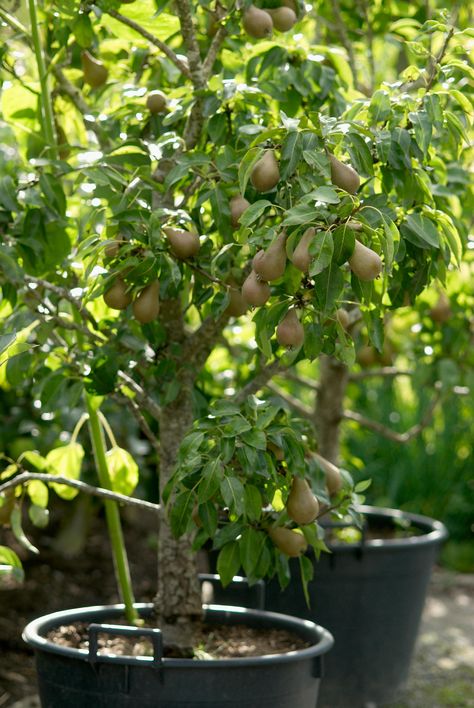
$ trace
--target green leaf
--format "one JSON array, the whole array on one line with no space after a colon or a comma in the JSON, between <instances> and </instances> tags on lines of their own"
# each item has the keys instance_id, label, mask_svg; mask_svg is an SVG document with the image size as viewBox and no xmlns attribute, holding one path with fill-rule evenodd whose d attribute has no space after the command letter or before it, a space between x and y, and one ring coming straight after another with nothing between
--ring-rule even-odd
<instances>
[{"instance_id":1,"label":"green leaf","mask_svg":"<svg viewBox=\"0 0 474 708\"><path fill-rule=\"evenodd\" d=\"M240 541L240 560L243 568L247 576L252 576L257 568L263 548L265 547L267 536L265 532L248 527L243 532Z\"/></svg>"},{"instance_id":2,"label":"green leaf","mask_svg":"<svg viewBox=\"0 0 474 708\"><path fill-rule=\"evenodd\" d=\"M137 486L139 479L139 471L138 466L130 453L126 450L117 446L113 446L106 454L107 466L112 490L118 493L130 496Z\"/></svg>"},{"instance_id":3,"label":"green leaf","mask_svg":"<svg viewBox=\"0 0 474 708\"><path fill-rule=\"evenodd\" d=\"M333 233L334 251L334 262L338 265L343 265L350 257L354 251L355 241L355 232L346 224L336 227Z\"/></svg>"},{"instance_id":4,"label":"green leaf","mask_svg":"<svg viewBox=\"0 0 474 708\"><path fill-rule=\"evenodd\" d=\"M273 206L272 202L265 200L259 200L255 202L248 207L243 214L240 219L240 225L243 227L247 227L254 223L268 208Z\"/></svg>"},{"instance_id":5,"label":"green leaf","mask_svg":"<svg viewBox=\"0 0 474 708\"><path fill-rule=\"evenodd\" d=\"M204 529L211 539L215 534L218 526L218 513L216 507L212 502L208 501L203 504L200 504L198 512Z\"/></svg>"},{"instance_id":6,"label":"green leaf","mask_svg":"<svg viewBox=\"0 0 474 708\"><path fill-rule=\"evenodd\" d=\"M301 204L286 211L286 216L281 225L289 226L294 225L308 224L314 220L318 215L319 212L317 208L311 205L305 204Z\"/></svg>"},{"instance_id":7,"label":"green leaf","mask_svg":"<svg viewBox=\"0 0 474 708\"><path fill-rule=\"evenodd\" d=\"M216 494L219 489L223 474L222 464L219 457L216 459L212 460L205 465L202 472L202 478L198 487L198 500L200 504L212 498Z\"/></svg>"},{"instance_id":8,"label":"green leaf","mask_svg":"<svg viewBox=\"0 0 474 708\"><path fill-rule=\"evenodd\" d=\"M261 518L262 510L262 497L259 489L255 486L251 484L245 484L244 491L244 495L245 513L248 519L253 522L257 521Z\"/></svg>"},{"instance_id":9,"label":"green leaf","mask_svg":"<svg viewBox=\"0 0 474 708\"><path fill-rule=\"evenodd\" d=\"M308 583L312 580L314 573L314 566L312 560L307 556L303 555L299 557L300 572L303 590L304 595L307 606L310 607L310 600L308 590Z\"/></svg>"},{"instance_id":10,"label":"green leaf","mask_svg":"<svg viewBox=\"0 0 474 708\"><path fill-rule=\"evenodd\" d=\"M0 545L0 589L9 589L23 583L24 579L24 571L20 560L16 553L8 547Z\"/></svg>"},{"instance_id":11,"label":"green leaf","mask_svg":"<svg viewBox=\"0 0 474 708\"><path fill-rule=\"evenodd\" d=\"M48 502L49 493L47 485L39 480L33 480L26 485L26 490L31 500L34 505L43 509L47 508Z\"/></svg>"},{"instance_id":12,"label":"green leaf","mask_svg":"<svg viewBox=\"0 0 474 708\"><path fill-rule=\"evenodd\" d=\"M456 263L460 268L462 255L462 243L461 238L451 218L446 214L438 210L435 213L435 217L437 222L441 227L444 236L454 257Z\"/></svg>"},{"instance_id":13,"label":"green leaf","mask_svg":"<svg viewBox=\"0 0 474 708\"><path fill-rule=\"evenodd\" d=\"M224 546L219 553L217 561L217 571L220 577L223 586L226 587L232 580L234 576L238 573L240 566L240 556L239 545L236 541L232 541Z\"/></svg>"},{"instance_id":14,"label":"green leaf","mask_svg":"<svg viewBox=\"0 0 474 708\"><path fill-rule=\"evenodd\" d=\"M285 180L291 177L295 170L301 158L302 148L301 134L296 131L290 131L283 142L281 152L280 171L281 179Z\"/></svg>"},{"instance_id":15,"label":"green leaf","mask_svg":"<svg viewBox=\"0 0 474 708\"><path fill-rule=\"evenodd\" d=\"M426 157L431 142L433 125L426 111L421 111L417 112L410 112L408 116L413 125L416 142Z\"/></svg>"},{"instance_id":16,"label":"green leaf","mask_svg":"<svg viewBox=\"0 0 474 708\"><path fill-rule=\"evenodd\" d=\"M230 207L228 197L225 191L221 185L217 184L211 192L210 199L213 217L218 230L225 240L232 240L232 233Z\"/></svg>"},{"instance_id":17,"label":"green leaf","mask_svg":"<svg viewBox=\"0 0 474 708\"><path fill-rule=\"evenodd\" d=\"M363 492L369 488L371 484L371 480L369 479L367 480L363 480L359 482L355 485L354 492L357 493L361 493Z\"/></svg>"},{"instance_id":18,"label":"green leaf","mask_svg":"<svg viewBox=\"0 0 474 708\"><path fill-rule=\"evenodd\" d=\"M381 123L385 122L391 113L391 104L389 94L384 90L376 90L371 99L369 109L369 120L371 125L373 126L380 122Z\"/></svg>"},{"instance_id":19,"label":"green leaf","mask_svg":"<svg viewBox=\"0 0 474 708\"><path fill-rule=\"evenodd\" d=\"M15 185L11 176L5 175L0 180L0 204L8 211L16 212L20 209L17 201Z\"/></svg>"},{"instance_id":20,"label":"green leaf","mask_svg":"<svg viewBox=\"0 0 474 708\"><path fill-rule=\"evenodd\" d=\"M95 37L91 22L88 13L81 12L77 16L71 28L79 46L85 49L89 48L93 42Z\"/></svg>"},{"instance_id":21,"label":"green leaf","mask_svg":"<svg viewBox=\"0 0 474 708\"><path fill-rule=\"evenodd\" d=\"M366 176L372 176L374 173L372 156L368 145L362 136L351 131L347 136L349 144L348 148L351 159L351 163L354 169L360 174Z\"/></svg>"},{"instance_id":22,"label":"green leaf","mask_svg":"<svg viewBox=\"0 0 474 708\"><path fill-rule=\"evenodd\" d=\"M323 272L315 276L314 281L315 282L314 289L315 293L320 309L326 312L333 310L344 288L344 275L338 266L333 262L330 267L326 268Z\"/></svg>"},{"instance_id":23,"label":"green leaf","mask_svg":"<svg viewBox=\"0 0 474 708\"><path fill-rule=\"evenodd\" d=\"M28 515L30 519L34 526L38 528L46 528L49 522L49 510L37 505L33 504L28 508Z\"/></svg>"},{"instance_id":24,"label":"green leaf","mask_svg":"<svg viewBox=\"0 0 474 708\"><path fill-rule=\"evenodd\" d=\"M393 221L388 217L382 214L382 219L385 237L382 243L384 253L385 265L385 269L388 274L390 274L392 268L394 256L398 250L400 235L397 227Z\"/></svg>"},{"instance_id":25,"label":"green leaf","mask_svg":"<svg viewBox=\"0 0 474 708\"><path fill-rule=\"evenodd\" d=\"M179 31L179 20L177 16L162 12L158 15L156 14L154 4L152 0L141 0L132 4L122 5L120 8L120 13L132 20L159 39L164 42L170 37ZM126 25L107 14L103 14L103 23L107 30L111 32L120 39L129 40L135 44L144 43L148 46L147 40L146 40L132 28Z\"/></svg>"},{"instance_id":26,"label":"green leaf","mask_svg":"<svg viewBox=\"0 0 474 708\"><path fill-rule=\"evenodd\" d=\"M171 531L176 538L178 538L185 533L190 522L195 499L195 495L193 490L187 490L177 495L172 503L169 515Z\"/></svg>"},{"instance_id":27,"label":"green leaf","mask_svg":"<svg viewBox=\"0 0 474 708\"><path fill-rule=\"evenodd\" d=\"M32 544L26 536L23 530L22 525L21 512L20 508L16 507L12 510L10 517L10 523L12 531L19 543L25 548L29 551L35 554L39 554L39 550Z\"/></svg>"},{"instance_id":28,"label":"green leaf","mask_svg":"<svg viewBox=\"0 0 474 708\"><path fill-rule=\"evenodd\" d=\"M244 511L244 486L237 477L225 476L220 485L220 490L226 506L239 517Z\"/></svg>"},{"instance_id":29,"label":"green leaf","mask_svg":"<svg viewBox=\"0 0 474 708\"><path fill-rule=\"evenodd\" d=\"M414 213L407 216L401 225L400 230L404 238L421 248L439 248L439 235L437 230L432 221L418 213Z\"/></svg>"},{"instance_id":30,"label":"green leaf","mask_svg":"<svg viewBox=\"0 0 474 708\"><path fill-rule=\"evenodd\" d=\"M340 198L336 191L332 187L326 186L322 186L311 192L309 196L314 199L323 203L332 204L336 204L340 203Z\"/></svg>"},{"instance_id":31,"label":"green leaf","mask_svg":"<svg viewBox=\"0 0 474 708\"><path fill-rule=\"evenodd\" d=\"M316 236L312 240L309 247L309 252L312 258L309 270L310 278L320 273L330 265L333 256L334 248L334 242L330 230L316 232Z\"/></svg>"},{"instance_id":32,"label":"green leaf","mask_svg":"<svg viewBox=\"0 0 474 708\"><path fill-rule=\"evenodd\" d=\"M186 435L180 447L178 459L181 462L185 461L188 456L193 455L198 451L201 445L204 440L204 433L199 431L195 431Z\"/></svg>"},{"instance_id":33,"label":"green leaf","mask_svg":"<svg viewBox=\"0 0 474 708\"><path fill-rule=\"evenodd\" d=\"M257 449L266 450L266 435L261 431L253 429L245 432L240 436L242 441L248 445Z\"/></svg>"},{"instance_id":34,"label":"green leaf","mask_svg":"<svg viewBox=\"0 0 474 708\"><path fill-rule=\"evenodd\" d=\"M76 442L72 442L68 444L51 450L46 456L47 469L50 474L63 476L69 479L79 479L84 452L83 446ZM78 490L59 484L50 484L61 499L71 500L78 494Z\"/></svg>"}]
</instances>

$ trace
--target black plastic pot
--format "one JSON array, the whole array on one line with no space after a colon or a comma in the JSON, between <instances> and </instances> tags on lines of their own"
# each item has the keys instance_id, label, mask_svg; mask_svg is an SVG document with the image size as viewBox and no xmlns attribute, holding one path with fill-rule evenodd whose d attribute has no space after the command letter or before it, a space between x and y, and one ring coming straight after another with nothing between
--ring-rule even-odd
<instances>
[{"instance_id":1,"label":"black plastic pot","mask_svg":"<svg viewBox=\"0 0 474 708\"><path fill-rule=\"evenodd\" d=\"M33 621L26 627L23 637L35 650L40 697L42 708L300 708L315 708L322 671L323 655L332 647L333 639L327 631L311 622L272 613L238 607L210 605L204 607L206 620L212 623L286 629L309 641L311 646L305 649L282 654L238 659L200 660L168 658L162 657L162 638L160 630L112 625L123 613L123 605L84 608L50 614ZM118 634L147 635L154 648L154 657L97 655L97 636L99 632ZM78 621L93 623L89 631L89 651L58 646L45 637L52 628ZM151 604L136 606L142 617L150 616L153 608Z\"/></svg>"},{"instance_id":2,"label":"black plastic pot","mask_svg":"<svg viewBox=\"0 0 474 708\"><path fill-rule=\"evenodd\" d=\"M311 608L307 607L299 578L298 562L292 563L292 576L296 579L282 592L278 582L273 580L265 587L265 609L311 619L328 628L335 638L335 647L328 657L325 666L325 676L318 705L327 708L360 708L369 704L381 705L395 701L407 678L412 655L416 640L432 568L441 543L448 535L443 523L425 517L393 510L363 506L359 508L368 522L368 528L387 526L387 522L405 520L420 534L406 538L366 539L354 544L330 544L332 554L322 553L319 561L314 560L314 579L309 585Z\"/></svg>"}]
</instances>

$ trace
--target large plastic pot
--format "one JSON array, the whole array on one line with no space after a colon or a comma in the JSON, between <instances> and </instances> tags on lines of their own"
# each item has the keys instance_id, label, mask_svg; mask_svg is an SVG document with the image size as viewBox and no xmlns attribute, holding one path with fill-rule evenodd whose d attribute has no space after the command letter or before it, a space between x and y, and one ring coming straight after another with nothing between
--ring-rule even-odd
<instances>
[{"instance_id":1,"label":"large plastic pot","mask_svg":"<svg viewBox=\"0 0 474 708\"><path fill-rule=\"evenodd\" d=\"M286 629L311 642L310 648L281 654L238 659L201 660L166 658L162 656L161 630L119 626L113 624L123 613L123 604L83 608L50 614L33 621L25 629L23 638L35 651L40 697L42 708L315 708L322 671L323 655L332 647L333 639L327 631L311 622L273 613L236 607L211 605L204 606L206 620L212 623ZM116 634L148 635L154 647L154 657L105 656L97 654L97 633L105 631ZM78 621L94 624L89 630L89 651L58 646L45 637L52 628ZM142 618L149 616L153 609L151 604L136 605Z\"/></svg>"},{"instance_id":2,"label":"large plastic pot","mask_svg":"<svg viewBox=\"0 0 474 708\"><path fill-rule=\"evenodd\" d=\"M442 523L426 517L394 510L363 506L358 509L365 515L369 529L383 526L398 520L408 521L420 534L408 538L364 539L359 543L330 545L331 554L322 553L319 561L314 560L314 580L309 584L310 608L306 605L299 577L298 562L291 562L293 582L282 592L277 581L271 581L265 587L265 609L298 616L320 623L334 635L335 647L328 657L325 666L325 676L318 705L328 708L360 708L368 704L385 704L396 700L407 678L421 618L432 568L441 543L448 535Z\"/></svg>"}]
</instances>

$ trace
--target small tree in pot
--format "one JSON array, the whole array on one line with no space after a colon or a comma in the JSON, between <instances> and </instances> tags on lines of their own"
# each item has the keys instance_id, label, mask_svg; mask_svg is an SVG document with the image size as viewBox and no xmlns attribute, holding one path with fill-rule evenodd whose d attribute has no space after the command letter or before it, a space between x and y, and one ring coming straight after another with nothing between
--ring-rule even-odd
<instances>
[{"instance_id":1,"label":"small tree in pot","mask_svg":"<svg viewBox=\"0 0 474 708\"><path fill-rule=\"evenodd\" d=\"M383 349L383 311L403 305L462 258L463 241L450 196L442 191L446 168L438 149L446 156L461 154L468 109L457 89L435 90L437 78L463 81L469 66L447 51L461 41L447 21L436 26L438 49L431 57L422 82L409 76L393 85L363 87L353 74L354 54L343 31L349 65L339 48L308 42L317 16L299 6L280 8L176 0L173 11L164 3L134 3L122 8L114 0L46 8L39 19L35 0L29 0L30 37L26 22L0 11L9 34L3 70L9 72L1 102L12 152L7 154L0 193L2 234L1 263L7 380L30 379L41 406L74 405L84 394L101 487L113 486L117 467L130 474L130 459L107 463L99 412L102 397L110 397L132 414L158 451L161 507L157 609L164 624L201 614L194 550L211 538L220 552L218 568L227 583L241 562L252 579L277 573L286 582L288 556L300 554L308 542L319 551L325 546L316 519L322 511L305 484L307 457L316 448L311 438L276 407L253 397L271 377L304 358L315 359L324 353L351 364L356 353L347 326L363 316L373 346ZM255 325L255 342L246 334L246 356L220 402L211 376L218 356L232 356L237 322ZM29 470L77 477L82 453L76 439L44 459L27 454L20 463ZM123 597L133 619L133 606L116 507L108 506ZM319 502L345 512L357 491L344 473L330 483L332 497L323 494ZM1 493L14 507L21 481L37 507L45 503L28 478L6 480ZM421 45L434 29L419 27ZM21 472L16 461L3 477ZM338 10L335 21L344 28L344 18Z\"/></svg>"}]
</instances>

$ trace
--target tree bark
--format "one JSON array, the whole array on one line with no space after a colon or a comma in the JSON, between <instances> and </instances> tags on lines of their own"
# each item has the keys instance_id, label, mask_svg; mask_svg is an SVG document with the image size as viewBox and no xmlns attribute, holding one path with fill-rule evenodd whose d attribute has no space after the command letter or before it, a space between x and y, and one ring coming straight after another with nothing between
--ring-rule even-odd
<instances>
[{"instance_id":1,"label":"tree bark","mask_svg":"<svg viewBox=\"0 0 474 708\"><path fill-rule=\"evenodd\" d=\"M320 360L320 375L314 413L314 420L318 435L319 446L318 451L323 457L337 465L339 464L340 442L340 425L343 418L344 399L349 377L348 367L334 358L323 355Z\"/></svg>"}]
</instances>

